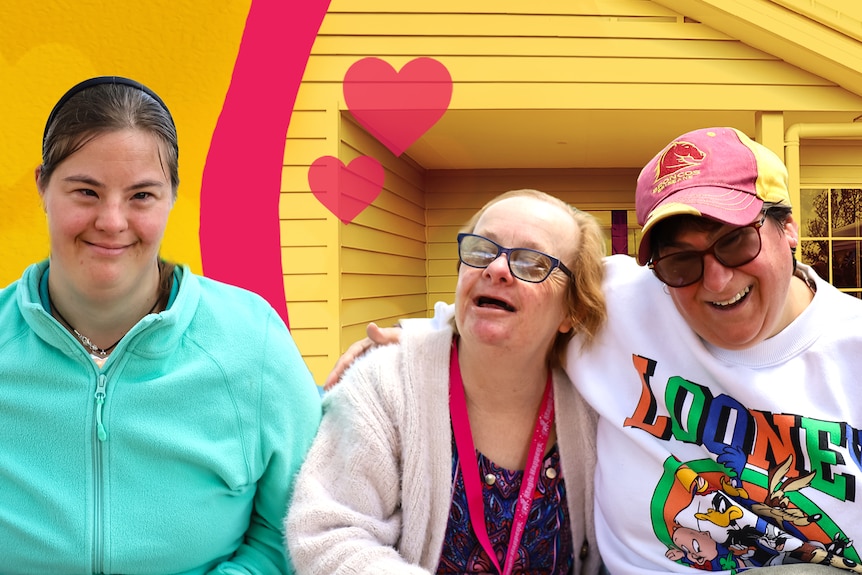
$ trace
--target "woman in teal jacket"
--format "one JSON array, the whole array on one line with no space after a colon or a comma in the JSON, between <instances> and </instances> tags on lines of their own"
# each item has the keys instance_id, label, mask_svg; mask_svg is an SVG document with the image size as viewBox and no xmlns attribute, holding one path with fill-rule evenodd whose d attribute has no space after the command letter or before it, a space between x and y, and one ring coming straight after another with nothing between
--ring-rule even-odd
<instances>
[{"instance_id":1,"label":"woman in teal jacket","mask_svg":"<svg viewBox=\"0 0 862 575\"><path fill-rule=\"evenodd\" d=\"M0 573L292 573L284 552L282 524L293 479L320 421L319 393L284 323L263 299L247 291L203 278L158 258L159 247L178 186L176 130L167 107L151 90L133 80L100 76L73 87L59 102L48 119L36 181L49 226L51 258L28 267L21 278L0 293Z\"/></svg>"}]
</instances>

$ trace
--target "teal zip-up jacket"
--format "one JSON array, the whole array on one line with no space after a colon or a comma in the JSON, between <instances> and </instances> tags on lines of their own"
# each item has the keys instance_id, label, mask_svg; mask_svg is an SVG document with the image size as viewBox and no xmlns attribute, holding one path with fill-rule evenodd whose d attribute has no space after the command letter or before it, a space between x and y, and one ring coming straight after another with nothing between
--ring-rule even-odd
<instances>
[{"instance_id":1,"label":"teal zip-up jacket","mask_svg":"<svg viewBox=\"0 0 862 575\"><path fill-rule=\"evenodd\" d=\"M28 267L22 278L0 292L0 574L109 574L292 573L284 553L283 520L295 476L320 422L319 392L284 323L267 302L255 294L192 274L187 268L177 269L179 288L166 312L147 315L124 337L100 370L77 340L50 315L40 297L39 283L48 266L47 261Z\"/></svg>"}]
</instances>

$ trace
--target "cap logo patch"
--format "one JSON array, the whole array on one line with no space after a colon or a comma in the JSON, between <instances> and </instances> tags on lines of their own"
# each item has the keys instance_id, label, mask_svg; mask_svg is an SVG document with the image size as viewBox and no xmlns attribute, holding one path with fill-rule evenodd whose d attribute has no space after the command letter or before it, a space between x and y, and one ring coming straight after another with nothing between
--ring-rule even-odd
<instances>
[{"instance_id":1,"label":"cap logo patch","mask_svg":"<svg viewBox=\"0 0 862 575\"><path fill-rule=\"evenodd\" d=\"M656 166L655 186L652 191L653 194L660 193L666 186L689 179L699 174L700 170L694 169L705 160L706 154L695 145L685 141L676 141L669 146L661 156Z\"/></svg>"}]
</instances>

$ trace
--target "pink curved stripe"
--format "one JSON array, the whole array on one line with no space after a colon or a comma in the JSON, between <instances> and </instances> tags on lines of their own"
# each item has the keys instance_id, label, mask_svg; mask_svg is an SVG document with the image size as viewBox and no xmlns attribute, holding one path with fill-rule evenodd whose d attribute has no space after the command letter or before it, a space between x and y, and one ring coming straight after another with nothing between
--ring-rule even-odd
<instances>
[{"instance_id":1,"label":"pink curved stripe","mask_svg":"<svg viewBox=\"0 0 862 575\"><path fill-rule=\"evenodd\" d=\"M278 209L285 139L296 96L313 43L329 4L329 0L252 0L228 92L212 138L202 178L199 236L203 269L206 276L251 290L263 296L288 323L282 271Z\"/></svg>"}]
</instances>

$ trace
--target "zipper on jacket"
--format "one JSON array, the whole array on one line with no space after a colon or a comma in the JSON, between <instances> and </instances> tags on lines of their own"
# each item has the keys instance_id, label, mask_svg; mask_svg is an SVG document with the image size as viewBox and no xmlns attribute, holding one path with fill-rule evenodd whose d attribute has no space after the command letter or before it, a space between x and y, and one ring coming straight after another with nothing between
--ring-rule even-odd
<instances>
[{"instance_id":1,"label":"zipper on jacket","mask_svg":"<svg viewBox=\"0 0 862 575\"><path fill-rule=\"evenodd\" d=\"M94 573L99 574L104 573L103 552L104 543L103 524L103 491L102 487L103 479L102 442L106 441L106 432L102 422L102 411L106 394L107 378L105 374L99 373L95 396L95 423L93 433L93 475L94 479L93 488L93 523L94 527L93 552L93 563Z\"/></svg>"},{"instance_id":2,"label":"zipper on jacket","mask_svg":"<svg viewBox=\"0 0 862 575\"><path fill-rule=\"evenodd\" d=\"M105 441L107 436L102 420L102 413L106 395L106 388L107 382L105 374L99 374L99 377L97 387L95 394L95 419L99 442Z\"/></svg>"}]
</instances>

